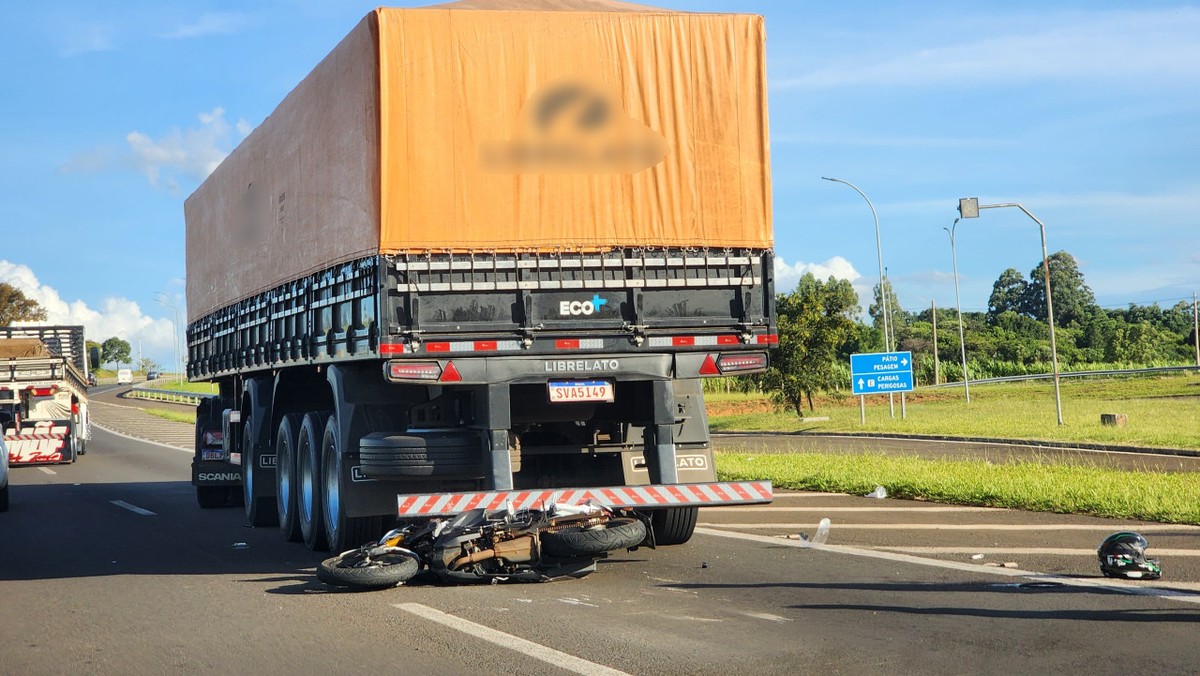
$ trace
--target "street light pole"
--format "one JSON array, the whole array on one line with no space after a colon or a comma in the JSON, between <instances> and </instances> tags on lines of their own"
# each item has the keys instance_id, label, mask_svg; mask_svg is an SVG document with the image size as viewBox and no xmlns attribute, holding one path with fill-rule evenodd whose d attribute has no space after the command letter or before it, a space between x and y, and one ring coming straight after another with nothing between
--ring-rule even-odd
<instances>
[{"instance_id":1,"label":"street light pole","mask_svg":"<svg viewBox=\"0 0 1200 676\"><path fill-rule=\"evenodd\" d=\"M180 367L179 351L178 328L178 322L179 312L177 304L163 292L157 294L159 303L172 309L174 314L174 318L172 322L172 335L174 368L179 376L179 381L182 385L182 373Z\"/></svg>"},{"instance_id":2,"label":"street light pole","mask_svg":"<svg viewBox=\"0 0 1200 676\"><path fill-rule=\"evenodd\" d=\"M959 289L959 282L957 270L955 242L955 233L957 224L962 218L955 218L951 228L942 228L949 233L952 250L953 271L954 277L956 296L956 300L960 338L960 345L963 374L963 380L966 403L970 404L969 379L965 349L965 341Z\"/></svg>"},{"instance_id":3,"label":"street light pole","mask_svg":"<svg viewBox=\"0 0 1200 676\"><path fill-rule=\"evenodd\" d=\"M891 352L891 347L889 333L889 314L888 301L884 283L885 276L883 263L879 222L875 208L866 194L855 185L843 179L827 177L822 177L822 179L847 185L857 192L867 203L873 215L877 247L879 277L880 281L880 292L883 309L884 326L883 327L885 352ZM893 396L889 392L889 406L891 415L894 419L894 403Z\"/></svg>"},{"instance_id":4,"label":"street light pole","mask_svg":"<svg viewBox=\"0 0 1200 676\"><path fill-rule=\"evenodd\" d=\"M974 218L979 216L979 209L992 208L1005 208L1014 207L1019 209L1040 226L1047 308L1052 354L1053 375L1058 425L1064 425L1061 402L1060 387L1060 376L1057 355L1048 254L1046 242L1045 225L1022 205L1018 203L1009 203L982 205L978 203L978 198L960 198L959 210L962 218Z\"/></svg>"}]
</instances>

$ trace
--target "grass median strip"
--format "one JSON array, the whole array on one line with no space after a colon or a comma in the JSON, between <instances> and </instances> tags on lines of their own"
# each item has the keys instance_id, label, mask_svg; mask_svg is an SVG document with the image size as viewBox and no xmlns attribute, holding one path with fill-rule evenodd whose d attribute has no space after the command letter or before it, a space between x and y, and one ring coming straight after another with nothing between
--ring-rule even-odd
<instances>
[{"instance_id":1,"label":"grass median strip","mask_svg":"<svg viewBox=\"0 0 1200 676\"><path fill-rule=\"evenodd\" d=\"M145 413L172 421L191 424L195 423L195 411L183 411L154 408L146 408L142 409Z\"/></svg>"},{"instance_id":2,"label":"grass median strip","mask_svg":"<svg viewBox=\"0 0 1200 676\"><path fill-rule=\"evenodd\" d=\"M1200 479L1190 473L1131 472L1042 461L992 464L985 461L935 460L877 454L826 455L814 453L782 454L725 453L716 454L718 476L721 481L769 480L778 488L864 495L878 486L884 486L890 497L948 503L1155 521L1169 523L1200 524Z\"/></svg>"}]
</instances>

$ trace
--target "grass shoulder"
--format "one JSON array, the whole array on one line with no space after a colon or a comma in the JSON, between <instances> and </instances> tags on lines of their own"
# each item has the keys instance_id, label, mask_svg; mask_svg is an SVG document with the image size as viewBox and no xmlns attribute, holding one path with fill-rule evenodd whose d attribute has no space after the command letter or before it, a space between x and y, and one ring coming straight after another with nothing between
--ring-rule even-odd
<instances>
[{"instance_id":1,"label":"grass shoulder","mask_svg":"<svg viewBox=\"0 0 1200 676\"><path fill-rule=\"evenodd\" d=\"M985 461L935 460L877 454L830 455L813 453L781 454L717 453L716 464L720 480L770 480L776 488L865 495L877 486L884 486L890 497L936 502L1175 523L1200 524L1200 479L1189 473L1132 472L1046 461L993 464Z\"/></svg>"},{"instance_id":2,"label":"grass shoulder","mask_svg":"<svg viewBox=\"0 0 1200 676\"><path fill-rule=\"evenodd\" d=\"M194 411L184 411L155 408L144 408L143 411L148 414L175 422L194 424L196 418Z\"/></svg>"},{"instance_id":3,"label":"grass shoulder","mask_svg":"<svg viewBox=\"0 0 1200 676\"><path fill-rule=\"evenodd\" d=\"M923 389L906 395L903 404L897 394L891 407L885 394L866 398L866 422L861 421L858 397L823 396L815 400L815 410L800 418L793 410L781 410L762 394L706 393L710 426L713 432L743 431L796 432L864 432L1085 443L1166 448L1200 449L1200 425L1193 424L1200 416L1200 374L1192 374L1076 379L1062 379L1061 388L1064 425L1058 426L1052 383L1037 381L971 386L971 403L967 403L962 389ZM1103 425L1100 418L1103 413L1125 413L1129 423L1121 427Z\"/></svg>"}]
</instances>

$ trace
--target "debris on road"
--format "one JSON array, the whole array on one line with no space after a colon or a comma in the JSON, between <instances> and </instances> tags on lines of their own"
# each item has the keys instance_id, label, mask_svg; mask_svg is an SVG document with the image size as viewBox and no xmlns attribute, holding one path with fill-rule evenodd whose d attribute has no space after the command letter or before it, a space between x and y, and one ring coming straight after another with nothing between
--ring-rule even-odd
<instances>
[{"instance_id":1,"label":"debris on road","mask_svg":"<svg viewBox=\"0 0 1200 676\"><path fill-rule=\"evenodd\" d=\"M830 519L826 517L819 522L817 530L811 541L805 533L800 533L799 537L802 547L810 547L819 546L825 544L828 538L830 523Z\"/></svg>"}]
</instances>

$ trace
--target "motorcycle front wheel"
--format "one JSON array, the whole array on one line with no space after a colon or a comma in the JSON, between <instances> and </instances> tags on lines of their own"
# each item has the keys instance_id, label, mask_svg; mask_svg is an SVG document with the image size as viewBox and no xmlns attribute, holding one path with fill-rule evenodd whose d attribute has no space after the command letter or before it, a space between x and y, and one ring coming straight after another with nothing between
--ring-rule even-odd
<instances>
[{"instance_id":1,"label":"motorcycle front wheel","mask_svg":"<svg viewBox=\"0 0 1200 676\"><path fill-rule=\"evenodd\" d=\"M394 586L413 577L419 572L420 566L419 561L409 553L398 548L387 548L380 553L377 549L375 554L363 549L353 550L322 561L317 568L317 576L320 581L336 586L353 587L367 589L380 589Z\"/></svg>"},{"instance_id":2,"label":"motorcycle front wheel","mask_svg":"<svg viewBox=\"0 0 1200 676\"><path fill-rule=\"evenodd\" d=\"M559 529L542 531L541 537L543 554L559 557L567 557L587 555L596 555L621 549L626 549L639 545L646 537L645 525L639 520L631 518L616 518L593 526L585 527L572 526Z\"/></svg>"}]
</instances>

